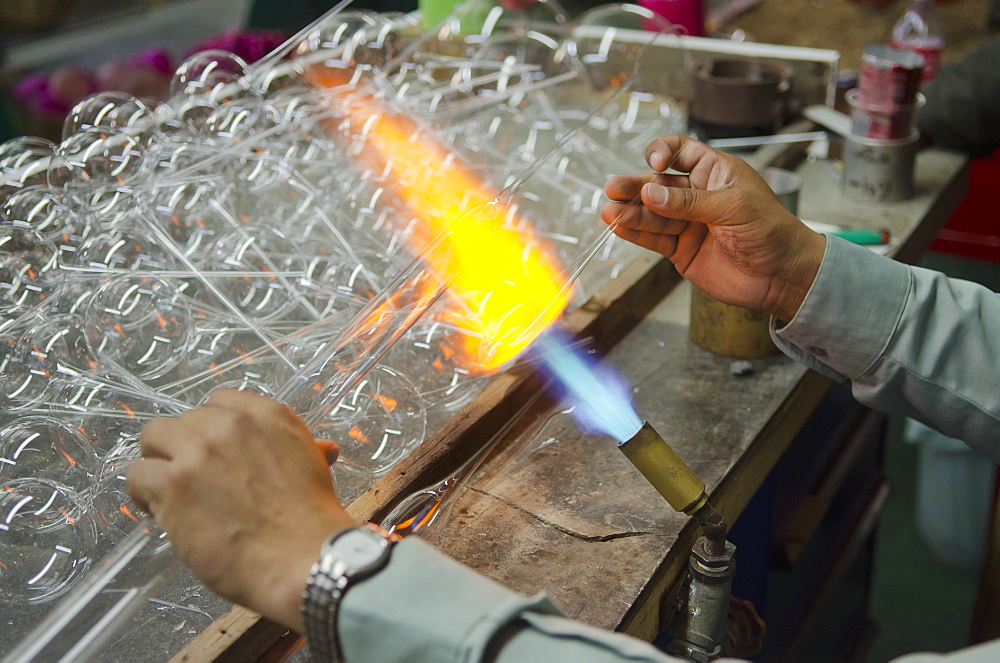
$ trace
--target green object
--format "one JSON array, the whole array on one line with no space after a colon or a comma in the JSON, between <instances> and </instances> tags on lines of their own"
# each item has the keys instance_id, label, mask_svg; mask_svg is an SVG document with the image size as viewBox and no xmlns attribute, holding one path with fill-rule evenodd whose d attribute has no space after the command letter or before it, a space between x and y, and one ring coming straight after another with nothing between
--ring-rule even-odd
<instances>
[{"instance_id":1,"label":"green object","mask_svg":"<svg viewBox=\"0 0 1000 663\"><path fill-rule=\"evenodd\" d=\"M889 243L890 233L886 230L852 229L841 229L843 230L833 231L828 233L829 235L836 236L858 245L883 245Z\"/></svg>"},{"instance_id":2,"label":"green object","mask_svg":"<svg viewBox=\"0 0 1000 663\"><path fill-rule=\"evenodd\" d=\"M461 34L474 34L481 31L489 12L498 4L493 0L418 0L418 6L422 14L422 27L429 30L440 24L445 18L454 13L459 20Z\"/></svg>"},{"instance_id":3,"label":"green object","mask_svg":"<svg viewBox=\"0 0 1000 663\"><path fill-rule=\"evenodd\" d=\"M431 28L437 25L453 11L455 6L458 2L455 0L418 0L418 7L422 13L422 26L426 28Z\"/></svg>"}]
</instances>

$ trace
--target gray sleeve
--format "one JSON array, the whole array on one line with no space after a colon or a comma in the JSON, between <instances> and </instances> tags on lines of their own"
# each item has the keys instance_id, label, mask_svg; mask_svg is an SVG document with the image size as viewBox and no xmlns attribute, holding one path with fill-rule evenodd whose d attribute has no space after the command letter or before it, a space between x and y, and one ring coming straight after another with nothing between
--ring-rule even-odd
<instances>
[{"instance_id":1,"label":"gray sleeve","mask_svg":"<svg viewBox=\"0 0 1000 663\"><path fill-rule=\"evenodd\" d=\"M608 632L566 618L544 597L525 598L457 563L414 536L396 545L388 567L346 591L338 618L338 632L346 661L361 663L684 663L647 643L623 634ZM1000 640L947 655L921 654L904 657L898 663L981 663L1000 660ZM717 663L741 663L735 659L717 659Z\"/></svg>"},{"instance_id":2,"label":"gray sleeve","mask_svg":"<svg viewBox=\"0 0 1000 663\"><path fill-rule=\"evenodd\" d=\"M647 643L626 635L607 632L566 618L542 595L526 599L443 555L423 541L411 536L395 546L388 567L346 591L338 616L338 632L345 659L353 663L473 663L488 659L496 663L515 663L569 661L576 663L608 663L628 661L646 663L683 663L681 659L668 656ZM489 647L501 633L505 634L503 646L486 658Z\"/></svg>"},{"instance_id":3,"label":"gray sleeve","mask_svg":"<svg viewBox=\"0 0 1000 663\"><path fill-rule=\"evenodd\" d=\"M830 236L823 263L812 287L793 321L780 329L772 321L772 336L783 352L840 381L849 381L856 399L874 408L910 416L968 444L994 460L1000 460L1000 296L977 284L948 278L938 272L907 266Z\"/></svg>"},{"instance_id":4,"label":"gray sleeve","mask_svg":"<svg viewBox=\"0 0 1000 663\"><path fill-rule=\"evenodd\" d=\"M918 111L917 125L921 133L938 145L964 151L974 156L985 156L1000 146L1000 37L986 42L962 61L946 65L924 90L926 105Z\"/></svg>"}]
</instances>

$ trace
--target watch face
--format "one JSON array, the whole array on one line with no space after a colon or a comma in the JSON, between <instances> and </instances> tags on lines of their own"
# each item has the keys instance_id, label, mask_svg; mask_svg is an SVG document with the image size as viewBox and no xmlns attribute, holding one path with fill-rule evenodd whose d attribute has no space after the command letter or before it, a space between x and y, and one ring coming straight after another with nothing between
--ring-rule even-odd
<instances>
[{"instance_id":1,"label":"watch face","mask_svg":"<svg viewBox=\"0 0 1000 663\"><path fill-rule=\"evenodd\" d=\"M387 540L377 533L369 529L357 528L344 533L333 541L330 549L335 558L346 565L348 575L362 572L367 568L379 563L388 545Z\"/></svg>"}]
</instances>

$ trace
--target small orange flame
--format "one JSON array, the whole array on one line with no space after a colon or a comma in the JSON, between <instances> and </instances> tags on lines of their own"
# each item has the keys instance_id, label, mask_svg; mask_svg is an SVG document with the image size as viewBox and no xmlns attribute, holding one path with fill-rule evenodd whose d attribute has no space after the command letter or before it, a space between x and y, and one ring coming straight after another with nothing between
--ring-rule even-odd
<instances>
[{"instance_id":1,"label":"small orange flame","mask_svg":"<svg viewBox=\"0 0 1000 663\"><path fill-rule=\"evenodd\" d=\"M386 412L390 413L394 411L398 404L397 400L386 395L376 393L372 395Z\"/></svg>"},{"instance_id":2,"label":"small orange flame","mask_svg":"<svg viewBox=\"0 0 1000 663\"><path fill-rule=\"evenodd\" d=\"M66 521L70 526L76 526L76 521L70 514L66 509L61 509L56 509L65 517Z\"/></svg>"},{"instance_id":3,"label":"small orange flame","mask_svg":"<svg viewBox=\"0 0 1000 663\"><path fill-rule=\"evenodd\" d=\"M75 467L77 463L72 457L69 453L62 449L57 449L67 460L71 467Z\"/></svg>"},{"instance_id":4,"label":"small orange flame","mask_svg":"<svg viewBox=\"0 0 1000 663\"><path fill-rule=\"evenodd\" d=\"M119 506L119 511L132 520L136 522L139 522L137 517L131 512L126 503L121 502Z\"/></svg>"},{"instance_id":5,"label":"small orange flame","mask_svg":"<svg viewBox=\"0 0 1000 663\"><path fill-rule=\"evenodd\" d=\"M424 513L419 513L404 520L398 524L393 528L393 532L404 534L409 531L416 532L424 525L430 522L442 503L441 501L437 501L430 509Z\"/></svg>"},{"instance_id":6,"label":"small orange flame","mask_svg":"<svg viewBox=\"0 0 1000 663\"><path fill-rule=\"evenodd\" d=\"M444 342L440 342L439 346L441 354L441 358L445 360L451 360L455 356L456 352L454 348L449 344Z\"/></svg>"},{"instance_id":7,"label":"small orange flame","mask_svg":"<svg viewBox=\"0 0 1000 663\"><path fill-rule=\"evenodd\" d=\"M363 90L349 85L351 71L316 67L309 72L309 80L328 95L345 115L343 119L331 120L331 127L345 119L353 135L365 136L364 148L355 157L380 175L379 184L405 204L418 218L421 224L409 239L411 251L423 256L438 279L448 285L457 306L445 316L465 331L455 362L472 372L492 372L515 357L541 332L559 317L571 296L558 262L533 233L531 226L498 199L498 192L491 189L463 164L457 155L420 128L414 120L394 111Z\"/></svg>"},{"instance_id":8,"label":"small orange flame","mask_svg":"<svg viewBox=\"0 0 1000 663\"><path fill-rule=\"evenodd\" d=\"M348 434L352 439L356 440L365 444L372 444L371 440L368 439L363 433L358 426L355 425L350 429Z\"/></svg>"}]
</instances>

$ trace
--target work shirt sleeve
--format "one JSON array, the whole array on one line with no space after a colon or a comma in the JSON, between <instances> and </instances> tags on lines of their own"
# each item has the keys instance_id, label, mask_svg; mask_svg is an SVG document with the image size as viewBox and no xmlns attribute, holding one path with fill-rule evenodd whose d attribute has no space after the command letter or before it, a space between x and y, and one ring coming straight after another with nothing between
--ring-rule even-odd
<instances>
[{"instance_id":1,"label":"work shirt sleeve","mask_svg":"<svg viewBox=\"0 0 1000 663\"><path fill-rule=\"evenodd\" d=\"M482 660L497 663L518 663L571 661L575 663L610 663L618 660L657 663L683 661L665 654L649 644L626 635L608 632L565 618L543 594L526 599L443 555L421 539L409 537L395 546L388 566L374 576L351 587L344 596L338 616L338 631L345 659L350 663L477 663ZM496 637L503 635L502 647Z\"/></svg>"},{"instance_id":2,"label":"work shirt sleeve","mask_svg":"<svg viewBox=\"0 0 1000 663\"><path fill-rule=\"evenodd\" d=\"M1000 296L979 284L949 278L940 273L899 263L835 237L828 237L825 256L816 278L795 318L786 326L772 320L772 337L780 349L786 354L835 379L850 382L855 398L872 408L910 416L963 441L990 458L1000 461Z\"/></svg>"},{"instance_id":3,"label":"work shirt sleeve","mask_svg":"<svg viewBox=\"0 0 1000 663\"><path fill-rule=\"evenodd\" d=\"M609 632L565 618L544 595L526 599L443 555L427 543L413 536L395 545L387 568L351 587L344 596L338 616L338 633L346 661L355 663L684 663L684 659L673 658L647 643L623 634ZM900 663L924 663L938 660L957 663L982 663L1000 661L1000 640L987 645L947 655L925 654L902 658ZM741 663L735 659L717 659L718 663Z\"/></svg>"}]
</instances>

